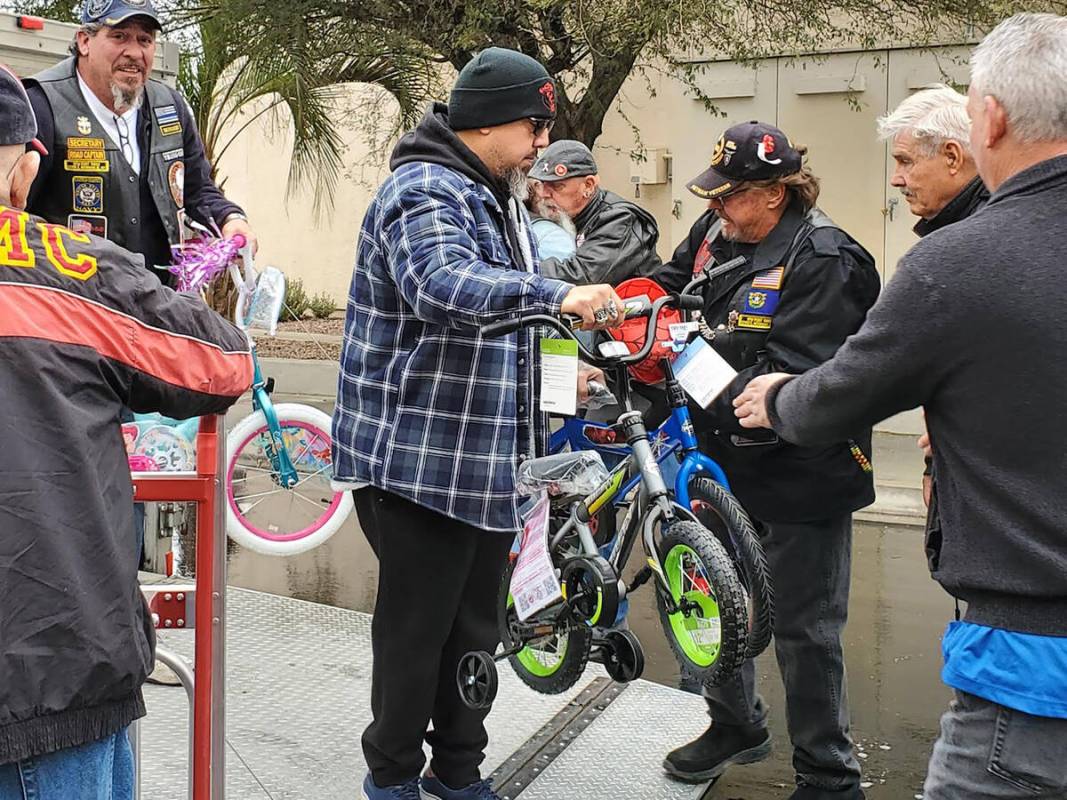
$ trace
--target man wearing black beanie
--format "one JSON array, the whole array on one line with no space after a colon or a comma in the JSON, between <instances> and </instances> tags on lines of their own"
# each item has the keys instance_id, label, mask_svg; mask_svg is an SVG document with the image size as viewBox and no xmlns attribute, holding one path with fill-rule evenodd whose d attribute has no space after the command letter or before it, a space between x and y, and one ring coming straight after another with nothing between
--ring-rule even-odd
<instances>
[{"instance_id":1,"label":"man wearing black beanie","mask_svg":"<svg viewBox=\"0 0 1067 800\"><path fill-rule=\"evenodd\" d=\"M360 524L379 560L379 580L373 625L372 721L361 740L369 770L362 787L363 800L494 800L498 797L478 773L487 741L485 713L464 707L455 684L458 660L469 650L494 651L499 641L496 617L498 587L519 520L513 474L517 464L546 450L547 418L540 412L538 335L527 330L492 340L480 337L480 325L522 313L578 313L589 327L620 324L622 303L608 285L577 287L539 276L535 245L521 200L538 147L546 146L556 111L555 84L537 60L510 50L490 47L478 54L460 73L448 105L437 103L393 151L390 176L379 189L363 221L350 293L333 432L334 481L352 487ZM430 770L422 776L424 739L432 749Z\"/></svg>"}]
</instances>

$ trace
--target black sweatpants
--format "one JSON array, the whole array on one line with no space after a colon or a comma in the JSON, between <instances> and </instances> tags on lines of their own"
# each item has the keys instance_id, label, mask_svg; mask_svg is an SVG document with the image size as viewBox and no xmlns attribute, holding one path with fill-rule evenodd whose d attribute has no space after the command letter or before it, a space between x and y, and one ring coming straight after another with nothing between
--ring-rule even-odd
<instances>
[{"instance_id":1,"label":"black sweatpants","mask_svg":"<svg viewBox=\"0 0 1067 800\"><path fill-rule=\"evenodd\" d=\"M352 493L360 524L379 561L379 583L372 625L372 722L361 737L364 754L376 786L398 785L418 776L425 762L423 740L431 744L431 771L449 787L461 788L478 780L488 736L483 723L488 711L472 711L461 702L455 675L459 659L470 650L494 651L499 641L496 604L500 582L514 536L507 533L486 531L449 518L390 493L369 486Z\"/></svg>"}]
</instances>

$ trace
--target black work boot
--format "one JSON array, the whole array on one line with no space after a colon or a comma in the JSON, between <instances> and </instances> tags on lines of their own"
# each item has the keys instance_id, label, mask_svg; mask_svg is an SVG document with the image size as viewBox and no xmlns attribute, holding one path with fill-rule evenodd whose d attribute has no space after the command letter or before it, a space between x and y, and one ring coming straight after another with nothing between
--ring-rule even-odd
<instances>
[{"instance_id":1,"label":"black work boot","mask_svg":"<svg viewBox=\"0 0 1067 800\"><path fill-rule=\"evenodd\" d=\"M804 784L800 784L794 792L789 796L789 800L865 800L865 795L859 786L853 786L845 789L833 790L824 789Z\"/></svg>"},{"instance_id":2,"label":"black work boot","mask_svg":"<svg viewBox=\"0 0 1067 800\"><path fill-rule=\"evenodd\" d=\"M762 726L713 725L695 740L670 752L665 758L663 766L668 773L684 781L698 783L718 778L731 764L747 764L759 762L768 757L771 751L771 736L766 727Z\"/></svg>"}]
</instances>

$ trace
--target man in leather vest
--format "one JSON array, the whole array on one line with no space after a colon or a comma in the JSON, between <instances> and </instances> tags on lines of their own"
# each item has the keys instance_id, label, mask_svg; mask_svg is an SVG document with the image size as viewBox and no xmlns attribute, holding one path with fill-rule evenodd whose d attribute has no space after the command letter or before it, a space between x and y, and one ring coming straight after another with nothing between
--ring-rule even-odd
<instances>
[{"instance_id":1,"label":"man in leather vest","mask_svg":"<svg viewBox=\"0 0 1067 800\"><path fill-rule=\"evenodd\" d=\"M52 155L44 158L29 198L29 210L51 222L105 238L145 257L146 264L165 284L172 281L165 268L171 261L171 246L180 244L186 231L186 216L229 237L241 234L256 242L241 207L225 199L211 177L203 146L186 100L175 90L149 77L161 25L151 0L85 0L81 15L82 25L72 45L72 57L24 81L39 124L41 141Z\"/></svg>"},{"instance_id":2,"label":"man in leather vest","mask_svg":"<svg viewBox=\"0 0 1067 800\"><path fill-rule=\"evenodd\" d=\"M869 429L855 431L852 439L821 448L796 447L768 432L755 433L739 427L730 402L753 377L770 372L801 373L828 360L863 321L879 292L879 280L871 254L815 207L820 182L803 163L804 148L795 147L777 127L751 121L729 128L717 142L710 168L688 184L689 191L709 201L709 211L699 219L664 271L672 288L681 288L693 274L743 255L745 264L711 279L706 291L701 334L740 374L707 410L694 407L694 424L702 432L705 451L722 464L734 492L759 529L766 551L776 598L775 651L786 691L787 719L797 784L790 800L861 799L860 770L850 736L841 637L847 616L851 560L852 512L874 501ZM667 755L664 769L680 778L699 782L716 778L730 765L758 762L770 754L766 704L756 692L754 664L749 660L734 681L705 692L713 724L702 736Z\"/></svg>"},{"instance_id":3,"label":"man in leather vest","mask_svg":"<svg viewBox=\"0 0 1067 800\"><path fill-rule=\"evenodd\" d=\"M573 220L577 232L576 251L568 258L543 258L540 269L545 276L581 285L606 283L615 286L628 278L653 276L662 264L656 250L659 233L655 220L647 211L614 193L601 188L597 165L590 150L583 143L573 140L558 140L547 147L530 170L530 177L540 181L547 199Z\"/></svg>"}]
</instances>

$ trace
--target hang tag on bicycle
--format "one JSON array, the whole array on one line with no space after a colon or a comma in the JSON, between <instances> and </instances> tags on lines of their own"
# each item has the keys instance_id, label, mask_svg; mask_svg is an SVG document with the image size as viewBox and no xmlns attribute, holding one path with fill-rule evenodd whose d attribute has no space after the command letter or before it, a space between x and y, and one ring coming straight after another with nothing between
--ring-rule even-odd
<instances>
[{"instance_id":1,"label":"hang tag on bicycle","mask_svg":"<svg viewBox=\"0 0 1067 800\"><path fill-rule=\"evenodd\" d=\"M512 575L510 588L518 618L524 621L533 614L562 598L561 588L552 563L548 547L550 512L550 501L546 492L542 492L525 517L516 565Z\"/></svg>"},{"instance_id":2,"label":"hang tag on bicycle","mask_svg":"<svg viewBox=\"0 0 1067 800\"><path fill-rule=\"evenodd\" d=\"M575 340L542 338L540 342L541 364L542 368L541 379L540 408L542 412L574 416L577 408L578 372L578 344Z\"/></svg>"},{"instance_id":3,"label":"hang tag on bicycle","mask_svg":"<svg viewBox=\"0 0 1067 800\"><path fill-rule=\"evenodd\" d=\"M714 349L705 339L699 338L688 345L674 363L673 367L676 378L687 394L691 397L703 408L707 408L711 403L736 377L737 373Z\"/></svg>"}]
</instances>

